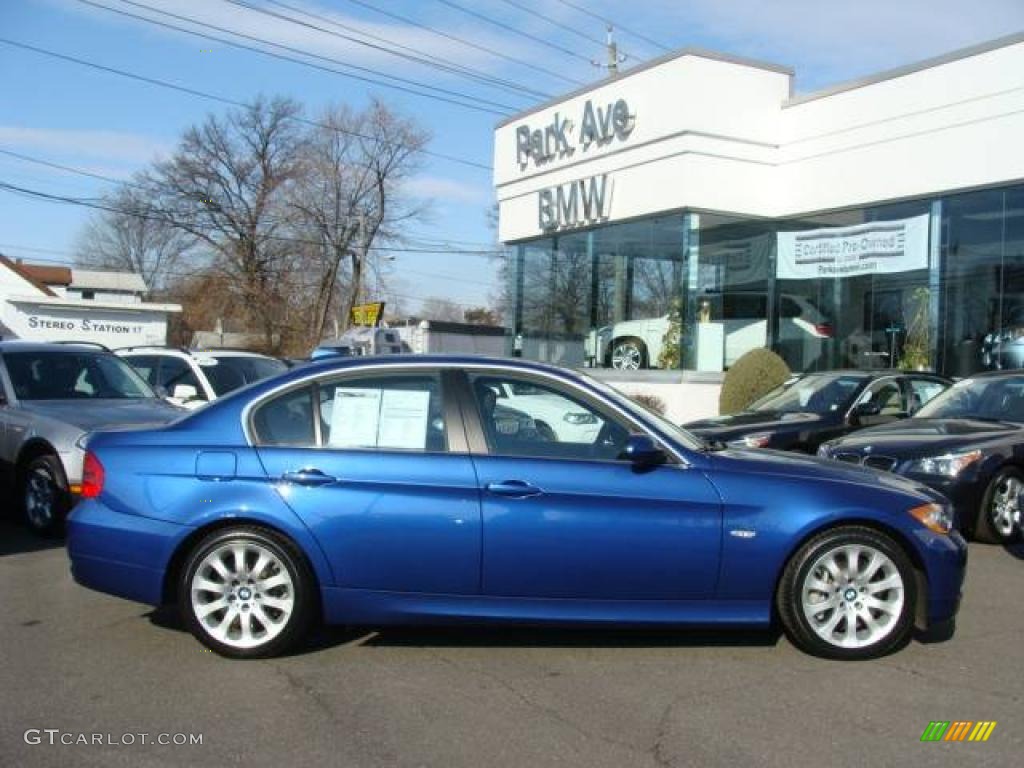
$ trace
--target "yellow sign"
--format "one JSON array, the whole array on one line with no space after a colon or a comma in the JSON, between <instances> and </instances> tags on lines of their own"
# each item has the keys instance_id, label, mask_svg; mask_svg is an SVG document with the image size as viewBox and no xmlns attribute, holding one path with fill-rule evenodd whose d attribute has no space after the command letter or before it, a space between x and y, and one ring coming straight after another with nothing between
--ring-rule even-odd
<instances>
[{"instance_id":1,"label":"yellow sign","mask_svg":"<svg viewBox=\"0 0 1024 768\"><path fill-rule=\"evenodd\" d=\"M359 326L378 327L382 318L385 302L371 303L353 306L350 315L350 324Z\"/></svg>"}]
</instances>

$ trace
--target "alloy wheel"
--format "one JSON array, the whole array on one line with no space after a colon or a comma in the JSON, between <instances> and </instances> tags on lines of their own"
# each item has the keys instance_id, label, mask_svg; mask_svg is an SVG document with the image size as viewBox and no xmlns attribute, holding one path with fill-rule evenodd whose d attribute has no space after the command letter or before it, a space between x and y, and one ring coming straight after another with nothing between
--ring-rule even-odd
<instances>
[{"instance_id":1,"label":"alloy wheel","mask_svg":"<svg viewBox=\"0 0 1024 768\"><path fill-rule=\"evenodd\" d=\"M1009 538L1014 532L1017 517L1019 513L1019 504L1021 492L1024 488L1024 484L1019 478L1008 475L1002 477L992 494L987 512L993 529L1003 538Z\"/></svg>"},{"instance_id":2,"label":"alloy wheel","mask_svg":"<svg viewBox=\"0 0 1024 768\"><path fill-rule=\"evenodd\" d=\"M625 370L637 370L641 367L642 359L641 351L633 343L625 343L615 347L612 354L612 367L616 369Z\"/></svg>"},{"instance_id":3,"label":"alloy wheel","mask_svg":"<svg viewBox=\"0 0 1024 768\"><path fill-rule=\"evenodd\" d=\"M848 544L832 548L820 556L807 572L800 589L801 606L806 620L817 635L832 646L851 649L864 648L875 645L892 633L903 611L906 589L896 564L883 552L871 546L860 544Z\"/></svg>"},{"instance_id":4,"label":"alloy wheel","mask_svg":"<svg viewBox=\"0 0 1024 768\"><path fill-rule=\"evenodd\" d=\"M24 499L25 514L32 527L38 530L44 530L51 526L54 520L54 514L58 491L56 479L45 467L38 466L31 469L26 479Z\"/></svg>"},{"instance_id":5,"label":"alloy wheel","mask_svg":"<svg viewBox=\"0 0 1024 768\"><path fill-rule=\"evenodd\" d=\"M288 569L279 557L267 547L249 540L227 540L208 553L195 570L190 586L191 608L197 622L216 641L235 649L253 649L270 642L285 629L297 605L295 587Z\"/></svg>"}]
</instances>

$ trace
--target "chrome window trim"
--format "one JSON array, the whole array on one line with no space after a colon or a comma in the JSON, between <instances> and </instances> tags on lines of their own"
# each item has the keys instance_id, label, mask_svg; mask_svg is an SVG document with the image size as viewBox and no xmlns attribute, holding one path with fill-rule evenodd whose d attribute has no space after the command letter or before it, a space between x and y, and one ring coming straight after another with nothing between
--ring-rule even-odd
<instances>
[{"instance_id":1,"label":"chrome window trim","mask_svg":"<svg viewBox=\"0 0 1024 768\"><path fill-rule=\"evenodd\" d=\"M582 392L582 397L595 399L632 424L639 426L641 430L669 452L682 468L693 466L683 453L649 426L642 418L626 410L598 390L591 390L583 387L570 376L566 376L539 368L530 368L519 366L487 363L422 362L398 363L355 364L341 369L318 371L280 385L246 404L240 415L242 431L248 447L255 449L261 447L254 440L250 427L252 411L278 394L315 383L321 378L356 375L370 371L388 371L398 373L428 369L439 371L453 369L466 371L471 370L501 371L539 377L557 383L561 383Z\"/></svg>"}]
</instances>

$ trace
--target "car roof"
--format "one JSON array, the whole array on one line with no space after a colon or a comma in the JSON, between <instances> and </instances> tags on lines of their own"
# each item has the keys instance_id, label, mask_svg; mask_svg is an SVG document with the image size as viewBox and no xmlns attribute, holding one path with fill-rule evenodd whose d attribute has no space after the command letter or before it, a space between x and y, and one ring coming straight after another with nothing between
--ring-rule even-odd
<instances>
[{"instance_id":1,"label":"car roof","mask_svg":"<svg viewBox=\"0 0 1024 768\"><path fill-rule=\"evenodd\" d=\"M457 354L432 354L428 355L410 354L396 355L371 355L348 357L336 356L326 357L310 361L297 368L292 369L293 374L299 374L303 377L316 373L367 367L443 367L480 366L520 370L526 372L551 373L578 378L580 374L572 369L518 358Z\"/></svg>"},{"instance_id":2,"label":"car roof","mask_svg":"<svg viewBox=\"0 0 1024 768\"><path fill-rule=\"evenodd\" d=\"M137 346L121 348L114 350L118 355L165 355L185 358L226 357L255 357L263 359L276 359L271 356L256 352L246 350L209 348L205 349L193 349L153 345L151 346Z\"/></svg>"},{"instance_id":3,"label":"car roof","mask_svg":"<svg viewBox=\"0 0 1024 768\"><path fill-rule=\"evenodd\" d=\"M52 352L79 353L83 352L101 355L106 355L110 354L109 350L102 349L84 344L74 343L53 343L19 340L0 341L0 352L37 352L48 351Z\"/></svg>"}]
</instances>

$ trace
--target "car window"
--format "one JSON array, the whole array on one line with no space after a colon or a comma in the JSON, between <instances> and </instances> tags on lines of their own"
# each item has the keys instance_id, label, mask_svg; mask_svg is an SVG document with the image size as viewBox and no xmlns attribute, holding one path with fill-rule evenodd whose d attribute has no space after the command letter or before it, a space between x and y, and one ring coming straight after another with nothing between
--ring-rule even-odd
<instances>
[{"instance_id":1,"label":"car window","mask_svg":"<svg viewBox=\"0 0 1024 768\"><path fill-rule=\"evenodd\" d=\"M312 397L312 387L304 387L278 396L260 406L254 413L252 422L256 444L270 446L282 446L315 447L316 442L313 418Z\"/></svg>"},{"instance_id":2,"label":"car window","mask_svg":"<svg viewBox=\"0 0 1024 768\"><path fill-rule=\"evenodd\" d=\"M490 452L495 455L593 460L617 460L631 431L627 427L570 392L550 386L519 380L514 377L477 374L470 376L470 382ZM499 403L498 394L504 390L516 392L516 396Z\"/></svg>"},{"instance_id":3,"label":"car window","mask_svg":"<svg viewBox=\"0 0 1024 768\"><path fill-rule=\"evenodd\" d=\"M928 379L916 378L910 378L911 394L911 410L915 411L946 389L946 385L941 382Z\"/></svg>"},{"instance_id":4,"label":"car window","mask_svg":"<svg viewBox=\"0 0 1024 768\"><path fill-rule=\"evenodd\" d=\"M174 388L178 385L189 385L195 388L199 397L205 399L205 392L189 363L184 359L172 356L163 356L159 368L158 383L164 387L169 395L173 395Z\"/></svg>"},{"instance_id":5,"label":"car window","mask_svg":"<svg viewBox=\"0 0 1024 768\"><path fill-rule=\"evenodd\" d=\"M924 406L915 416L919 418L963 419L976 419L1024 423L1024 376L969 379L960 381L937 396Z\"/></svg>"},{"instance_id":6,"label":"car window","mask_svg":"<svg viewBox=\"0 0 1024 768\"><path fill-rule=\"evenodd\" d=\"M421 373L350 377L321 383L318 389L319 409L323 444L325 448L348 449L379 449L436 452L447 451L447 430L444 416L440 373Z\"/></svg>"},{"instance_id":7,"label":"car window","mask_svg":"<svg viewBox=\"0 0 1024 768\"><path fill-rule=\"evenodd\" d=\"M153 355L124 355L123 359L133 366L138 373L152 386L158 384L158 366L160 357Z\"/></svg>"},{"instance_id":8,"label":"car window","mask_svg":"<svg viewBox=\"0 0 1024 768\"><path fill-rule=\"evenodd\" d=\"M212 355L207 359L201 360L199 364L216 395L220 396L246 385L285 372L288 368L284 362L270 357Z\"/></svg>"},{"instance_id":9,"label":"car window","mask_svg":"<svg viewBox=\"0 0 1024 768\"><path fill-rule=\"evenodd\" d=\"M809 374L787 382L753 403L748 407L748 411L788 413L800 412L821 414L845 411L852 403L856 394L860 391L864 381L864 376L829 373Z\"/></svg>"},{"instance_id":10,"label":"car window","mask_svg":"<svg viewBox=\"0 0 1024 768\"><path fill-rule=\"evenodd\" d=\"M123 360L111 354L79 351L46 351L7 353L5 360L15 393L19 400L104 399L120 399L153 398L154 394L135 370Z\"/></svg>"},{"instance_id":11,"label":"car window","mask_svg":"<svg viewBox=\"0 0 1024 768\"><path fill-rule=\"evenodd\" d=\"M909 410L903 390L895 379L884 379L870 385L860 401L874 403L879 406L879 416L894 416L907 413Z\"/></svg>"}]
</instances>

